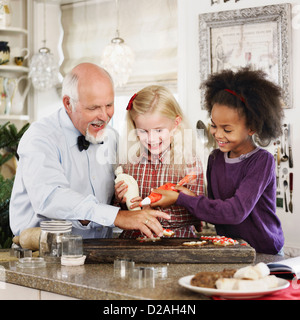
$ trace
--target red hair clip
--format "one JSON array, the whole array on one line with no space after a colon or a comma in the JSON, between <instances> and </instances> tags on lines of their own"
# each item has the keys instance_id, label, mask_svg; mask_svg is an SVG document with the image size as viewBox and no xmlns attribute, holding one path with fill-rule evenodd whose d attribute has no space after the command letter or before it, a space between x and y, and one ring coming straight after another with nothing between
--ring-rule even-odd
<instances>
[{"instance_id":1,"label":"red hair clip","mask_svg":"<svg viewBox=\"0 0 300 320\"><path fill-rule=\"evenodd\" d=\"M134 94L131 98L127 106L126 110L131 110L132 109L132 105L135 98L136 98L137 94Z\"/></svg>"},{"instance_id":2,"label":"red hair clip","mask_svg":"<svg viewBox=\"0 0 300 320\"><path fill-rule=\"evenodd\" d=\"M238 94L234 91L229 89L223 89L226 91L234 95L240 99L244 104L246 103L245 99L242 95Z\"/></svg>"}]
</instances>

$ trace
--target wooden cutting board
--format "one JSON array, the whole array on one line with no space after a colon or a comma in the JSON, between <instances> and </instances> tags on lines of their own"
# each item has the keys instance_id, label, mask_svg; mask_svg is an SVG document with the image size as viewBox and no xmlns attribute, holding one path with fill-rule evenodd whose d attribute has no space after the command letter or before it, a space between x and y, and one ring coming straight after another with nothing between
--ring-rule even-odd
<instances>
[{"instance_id":1,"label":"wooden cutting board","mask_svg":"<svg viewBox=\"0 0 300 320\"><path fill-rule=\"evenodd\" d=\"M83 241L84 249L84 253L87 257L85 262L90 263L110 263L117 259L131 259L136 262L149 263L201 263L205 264L210 263L253 263L256 254L254 249L248 245L240 245L246 241L240 240L238 245L223 247L210 244L199 247L191 247L183 246L182 243L186 241L196 241L190 238L163 238L159 241L155 242L140 242L134 239L117 239L86 239Z\"/></svg>"}]
</instances>

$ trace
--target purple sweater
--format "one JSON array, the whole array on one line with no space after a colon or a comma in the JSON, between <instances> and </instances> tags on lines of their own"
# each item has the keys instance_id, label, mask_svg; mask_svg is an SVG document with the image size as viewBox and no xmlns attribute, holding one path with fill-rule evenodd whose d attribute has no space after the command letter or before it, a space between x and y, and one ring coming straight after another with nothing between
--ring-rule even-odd
<instances>
[{"instance_id":1,"label":"purple sweater","mask_svg":"<svg viewBox=\"0 0 300 320\"><path fill-rule=\"evenodd\" d=\"M238 158L228 158L228 154L224 153L217 149L213 151L208 160L207 175L208 198L204 196L193 197L180 193L176 204L184 206L199 219L206 221L215 225L217 233L228 237L245 239L257 252L272 254L276 254L282 249L284 242L284 238L280 221L276 214L276 186L275 163L273 156L267 151L259 148L257 148L251 152Z\"/></svg>"}]
</instances>

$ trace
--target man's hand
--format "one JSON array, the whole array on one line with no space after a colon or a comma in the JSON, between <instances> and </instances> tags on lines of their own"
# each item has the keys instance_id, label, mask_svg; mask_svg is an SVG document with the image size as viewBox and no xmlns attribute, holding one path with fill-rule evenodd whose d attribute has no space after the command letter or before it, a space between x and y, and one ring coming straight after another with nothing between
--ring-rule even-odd
<instances>
[{"instance_id":1,"label":"man's hand","mask_svg":"<svg viewBox=\"0 0 300 320\"><path fill-rule=\"evenodd\" d=\"M118 213L116 218L114 222L115 226L125 230L139 230L148 237L152 237L154 233L159 236L163 236L163 229L157 218L161 218L169 220L170 216L162 211L158 211L149 209L137 211L126 211L120 210Z\"/></svg>"}]
</instances>

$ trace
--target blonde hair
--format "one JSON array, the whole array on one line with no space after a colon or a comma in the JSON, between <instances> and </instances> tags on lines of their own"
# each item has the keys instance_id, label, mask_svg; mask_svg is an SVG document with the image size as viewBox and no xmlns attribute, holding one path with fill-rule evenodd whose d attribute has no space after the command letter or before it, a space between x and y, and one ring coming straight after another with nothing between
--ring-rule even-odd
<instances>
[{"instance_id":1,"label":"blonde hair","mask_svg":"<svg viewBox=\"0 0 300 320\"><path fill-rule=\"evenodd\" d=\"M152 114L157 113L174 121L178 115L182 119L176 130L173 138L171 142L170 153L170 163L179 164L191 163L193 161L192 157L195 156L195 146L196 140L193 131L189 125L187 120L174 96L170 90L162 86L156 85L152 85L144 88L138 92L133 100L129 110L127 112L127 151L127 161L132 162L132 156L138 159L140 155L139 139L136 132L136 127L134 121L137 115L142 115L146 113L150 113ZM189 135L188 139L185 135Z\"/></svg>"}]
</instances>

